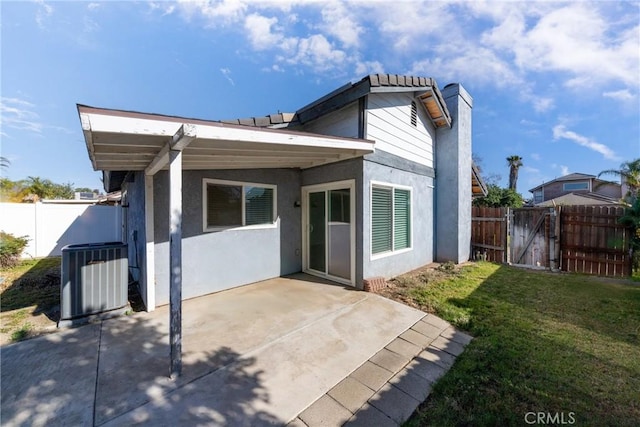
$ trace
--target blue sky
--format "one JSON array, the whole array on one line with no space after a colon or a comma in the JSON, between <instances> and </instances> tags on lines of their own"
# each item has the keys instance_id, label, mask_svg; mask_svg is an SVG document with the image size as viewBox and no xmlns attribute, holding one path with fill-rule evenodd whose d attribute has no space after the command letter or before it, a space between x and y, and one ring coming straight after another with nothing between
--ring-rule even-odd
<instances>
[{"instance_id":1,"label":"blue sky","mask_svg":"<svg viewBox=\"0 0 640 427\"><path fill-rule=\"evenodd\" d=\"M291 112L346 83L379 72L435 77L440 87L459 81L474 97L473 149L486 173L501 174L503 186L509 177L505 157L518 154L524 158L517 189L528 198L528 189L569 172L597 173L604 169L617 168L620 163L640 156L640 2L424 2L346 2L326 1L66 2L1 2L1 154L12 162L2 174L14 180L35 176L84 187L101 188L100 174L91 169L76 109L77 104L216 120Z\"/></svg>"}]
</instances>

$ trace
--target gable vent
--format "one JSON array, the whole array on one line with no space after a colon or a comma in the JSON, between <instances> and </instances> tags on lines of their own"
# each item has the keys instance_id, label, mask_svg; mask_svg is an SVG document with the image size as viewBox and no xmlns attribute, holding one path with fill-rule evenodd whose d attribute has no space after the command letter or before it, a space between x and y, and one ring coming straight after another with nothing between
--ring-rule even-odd
<instances>
[{"instance_id":1,"label":"gable vent","mask_svg":"<svg viewBox=\"0 0 640 427\"><path fill-rule=\"evenodd\" d=\"M413 101L411 103L411 123L413 126L417 126L417 108L416 103L417 102Z\"/></svg>"}]
</instances>

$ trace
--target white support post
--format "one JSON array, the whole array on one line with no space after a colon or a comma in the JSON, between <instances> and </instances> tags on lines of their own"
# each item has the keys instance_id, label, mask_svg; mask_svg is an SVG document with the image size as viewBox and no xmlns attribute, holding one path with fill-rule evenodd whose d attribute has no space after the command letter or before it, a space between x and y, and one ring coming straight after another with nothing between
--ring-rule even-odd
<instances>
[{"instance_id":1,"label":"white support post","mask_svg":"<svg viewBox=\"0 0 640 427\"><path fill-rule=\"evenodd\" d=\"M145 304L148 312L155 310L155 247L154 234L155 230L154 223L154 198L153 194L154 188L153 179L153 175L144 175L145 195L145 234L146 238L145 243L145 278L144 282L145 290Z\"/></svg>"},{"instance_id":2,"label":"white support post","mask_svg":"<svg viewBox=\"0 0 640 427\"><path fill-rule=\"evenodd\" d=\"M169 205L170 211L169 217L170 241L170 345L171 371L171 378L174 379L181 375L182 367L182 356L181 352L182 336L182 249L181 245L182 239L182 151L169 150L170 201Z\"/></svg>"}]
</instances>

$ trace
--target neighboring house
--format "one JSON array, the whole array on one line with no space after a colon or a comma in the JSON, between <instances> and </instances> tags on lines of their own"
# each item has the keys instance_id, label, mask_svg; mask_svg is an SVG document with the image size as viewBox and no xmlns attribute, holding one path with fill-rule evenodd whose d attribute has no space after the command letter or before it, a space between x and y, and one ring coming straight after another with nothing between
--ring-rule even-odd
<instances>
[{"instance_id":1,"label":"neighboring house","mask_svg":"<svg viewBox=\"0 0 640 427\"><path fill-rule=\"evenodd\" d=\"M622 197L621 185L613 182L598 179L595 175L591 175L579 173L572 173L540 185L529 190L533 195L533 204L537 206L544 206L576 204L619 204Z\"/></svg>"},{"instance_id":2,"label":"neighboring house","mask_svg":"<svg viewBox=\"0 0 640 427\"><path fill-rule=\"evenodd\" d=\"M391 75L371 75L354 84L348 84L291 114L218 122L100 108L77 106L93 168L103 171L106 191L122 190L131 265L148 310L169 301L169 282L182 280L182 298L188 298L296 272L303 271L361 289L365 279L382 276L388 278L436 261L464 262L469 258L471 226L472 173L471 150L471 97L460 84L450 84L441 91L432 78Z\"/></svg>"}]
</instances>

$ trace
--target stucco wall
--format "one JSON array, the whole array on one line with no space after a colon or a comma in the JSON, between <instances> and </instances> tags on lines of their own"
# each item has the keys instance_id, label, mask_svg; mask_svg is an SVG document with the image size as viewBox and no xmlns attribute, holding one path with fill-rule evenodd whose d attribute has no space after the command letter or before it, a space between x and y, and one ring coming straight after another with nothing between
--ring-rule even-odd
<instances>
[{"instance_id":1,"label":"stucco wall","mask_svg":"<svg viewBox=\"0 0 640 427\"><path fill-rule=\"evenodd\" d=\"M363 277L368 278L378 276L389 278L412 270L433 262L434 195L433 178L425 175L397 169L382 164L369 161L364 161L364 167L362 192L365 206L362 221L364 225L363 242ZM412 249L408 251L393 253L381 257L377 256L373 260L371 253L371 209L370 205L371 189L371 181L374 181L411 187L412 193Z\"/></svg>"},{"instance_id":2,"label":"stucco wall","mask_svg":"<svg viewBox=\"0 0 640 427\"><path fill-rule=\"evenodd\" d=\"M472 100L470 96L462 86L457 84L452 84L444 88L442 93L452 118L452 128L441 128L437 129L436 159L436 261L446 261L463 262L469 259L471 238L471 138Z\"/></svg>"},{"instance_id":3,"label":"stucco wall","mask_svg":"<svg viewBox=\"0 0 640 427\"><path fill-rule=\"evenodd\" d=\"M189 298L301 271L301 236L300 221L301 209L293 205L300 197L300 171L292 169L269 169L265 170L191 171L183 172L183 298ZM206 178L277 185L277 228L227 230L216 232L203 232L202 181ZM168 304L169 299L169 213L168 174L162 170L154 178L155 226L156 305Z\"/></svg>"}]
</instances>

